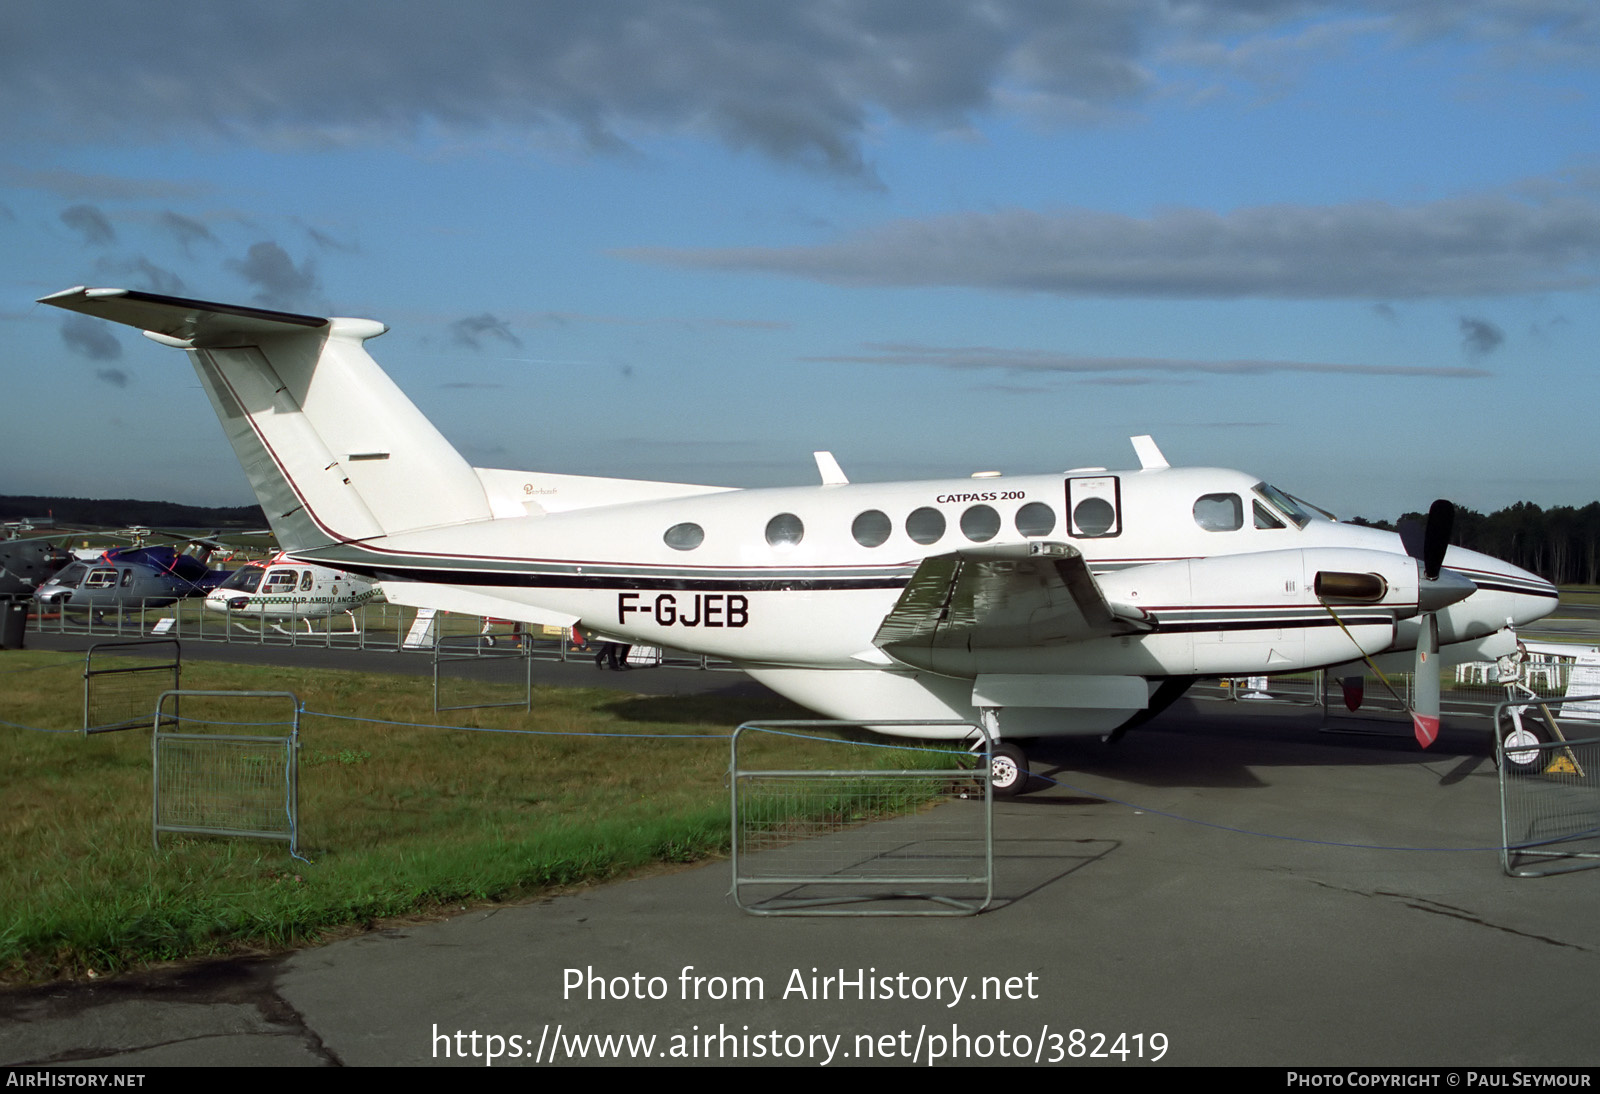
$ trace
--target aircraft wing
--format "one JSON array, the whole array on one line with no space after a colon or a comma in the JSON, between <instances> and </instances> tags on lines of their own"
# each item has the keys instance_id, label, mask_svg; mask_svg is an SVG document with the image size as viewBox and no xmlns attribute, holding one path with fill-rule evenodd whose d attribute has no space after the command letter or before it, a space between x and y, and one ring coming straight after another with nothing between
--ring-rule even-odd
<instances>
[{"instance_id":1,"label":"aircraft wing","mask_svg":"<svg viewBox=\"0 0 1600 1094\"><path fill-rule=\"evenodd\" d=\"M873 643L889 653L918 648L1010 648L1074 642L1096 637L1146 632L1153 628L1138 608L1109 604L1078 549L1064 543L1032 542L1022 544L971 548L925 558L877 632Z\"/></svg>"}]
</instances>

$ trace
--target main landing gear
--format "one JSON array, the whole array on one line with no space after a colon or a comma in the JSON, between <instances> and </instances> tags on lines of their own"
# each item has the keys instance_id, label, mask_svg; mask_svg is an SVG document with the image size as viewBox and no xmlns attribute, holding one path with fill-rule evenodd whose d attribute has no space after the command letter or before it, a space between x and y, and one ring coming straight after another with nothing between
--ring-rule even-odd
<instances>
[{"instance_id":1,"label":"main landing gear","mask_svg":"<svg viewBox=\"0 0 1600 1094\"><path fill-rule=\"evenodd\" d=\"M1030 774L1025 753L1019 746L1010 742L995 742L990 753L991 785L994 796L1011 797L1022 792L1029 780Z\"/></svg>"}]
</instances>

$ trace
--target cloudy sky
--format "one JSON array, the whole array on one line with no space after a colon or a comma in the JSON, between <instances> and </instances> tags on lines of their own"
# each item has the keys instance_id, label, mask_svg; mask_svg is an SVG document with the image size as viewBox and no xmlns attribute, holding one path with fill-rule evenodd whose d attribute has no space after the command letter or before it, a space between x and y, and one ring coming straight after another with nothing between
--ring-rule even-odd
<instances>
[{"instance_id":1,"label":"cloudy sky","mask_svg":"<svg viewBox=\"0 0 1600 1094\"><path fill-rule=\"evenodd\" d=\"M1342 514L1393 516L1443 495L1470 506L1584 504L1600 495L1600 7L1587 0L661 0L220 4L154 1L17 6L0 41L1 492L248 502L251 493L182 354L31 301L74 284L111 285L389 323L372 353L475 464L743 485L815 482L812 450L830 448L855 481L1129 464L1129 434L1152 433L1174 463L1242 467Z\"/></svg>"}]
</instances>

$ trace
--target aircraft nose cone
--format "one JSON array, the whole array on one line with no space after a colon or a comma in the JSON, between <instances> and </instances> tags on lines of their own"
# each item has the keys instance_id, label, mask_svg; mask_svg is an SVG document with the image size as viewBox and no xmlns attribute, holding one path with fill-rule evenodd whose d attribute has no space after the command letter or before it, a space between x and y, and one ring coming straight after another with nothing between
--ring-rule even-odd
<instances>
[{"instance_id":1,"label":"aircraft nose cone","mask_svg":"<svg viewBox=\"0 0 1600 1094\"><path fill-rule=\"evenodd\" d=\"M1531 574L1526 574L1532 588L1516 597L1517 611L1514 616L1518 624L1531 623L1551 614L1559 604L1559 592L1554 584Z\"/></svg>"},{"instance_id":2,"label":"aircraft nose cone","mask_svg":"<svg viewBox=\"0 0 1600 1094\"><path fill-rule=\"evenodd\" d=\"M1473 568L1472 578L1481 590L1498 594L1509 606L1509 618L1518 626L1534 622L1552 613L1559 604L1559 592L1553 584L1540 576L1510 564L1478 555L1487 565Z\"/></svg>"}]
</instances>

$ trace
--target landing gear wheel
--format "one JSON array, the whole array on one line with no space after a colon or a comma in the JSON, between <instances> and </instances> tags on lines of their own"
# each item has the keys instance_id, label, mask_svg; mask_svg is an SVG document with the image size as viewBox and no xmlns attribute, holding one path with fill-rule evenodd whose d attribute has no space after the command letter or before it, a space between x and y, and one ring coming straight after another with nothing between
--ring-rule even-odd
<instances>
[{"instance_id":1,"label":"landing gear wheel","mask_svg":"<svg viewBox=\"0 0 1600 1094\"><path fill-rule=\"evenodd\" d=\"M995 796L1011 797L1021 793L1029 781L1029 771L1025 754L1022 749L1013 744L1001 742L994 745L991 754L991 787Z\"/></svg>"},{"instance_id":2,"label":"landing gear wheel","mask_svg":"<svg viewBox=\"0 0 1600 1094\"><path fill-rule=\"evenodd\" d=\"M1531 719L1520 725L1513 724L1502 740L1505 771L1530 774L1540 774L1550 752L1536 748L1550 740L1547 729L1529 723Z\"/></svg>"}]
</instances>

